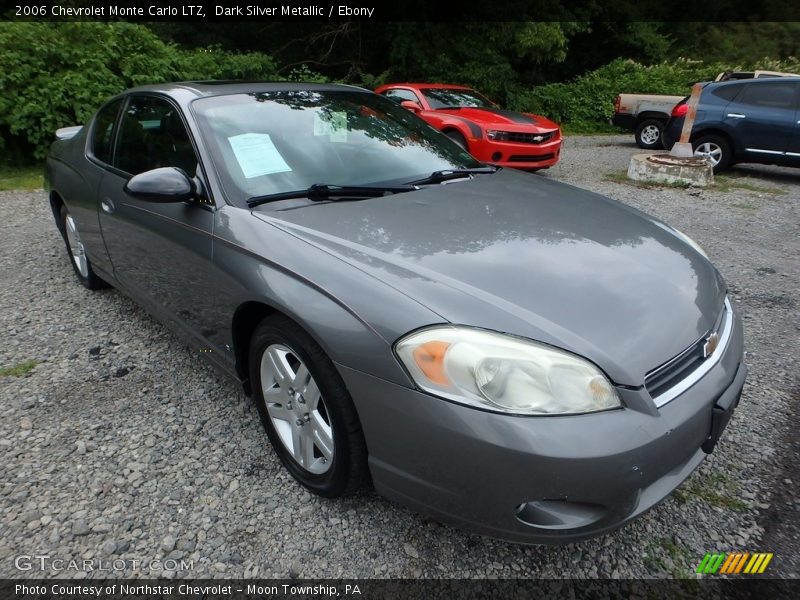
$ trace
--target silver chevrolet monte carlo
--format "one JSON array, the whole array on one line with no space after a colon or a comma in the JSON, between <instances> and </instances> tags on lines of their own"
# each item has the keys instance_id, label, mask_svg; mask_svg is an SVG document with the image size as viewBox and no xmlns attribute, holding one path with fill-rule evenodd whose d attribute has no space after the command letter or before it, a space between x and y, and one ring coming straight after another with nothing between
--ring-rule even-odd
<instances>
[{"instance_id":1,"label":"silver chevrolet monte carlo","mask_svg":"<svg viewBox=\"0 0 800 600\"><path fill-rule=\"evenodd\" d=\"M371 481L380 493L397 502L482 534L523 543L567 542L608 532L635 518L669 495L711 452L738 402L746 375L741 324L721 276L698 245L671 226L609 198L530 174L484 165L408 111L369 91L340 84L190 82L135 88L108 100L86 126L60 129L46 162L47 196L78 280L90 290L110 284L126 293L185 338L252 395L275 453L298 482L319 496L336 497Z\"/></svg>"}]
</instances>

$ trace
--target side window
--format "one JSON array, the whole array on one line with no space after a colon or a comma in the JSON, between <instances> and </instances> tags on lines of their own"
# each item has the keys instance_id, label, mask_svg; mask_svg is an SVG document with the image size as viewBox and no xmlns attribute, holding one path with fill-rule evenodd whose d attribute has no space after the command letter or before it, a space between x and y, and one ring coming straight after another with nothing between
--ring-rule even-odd
<instances>
[{"instance_id":1,"label":"side window","mask_svg":"<svg viewBox=\"0 0 800 600\"><path fill-rule=\"evenodd\" d=\"M797 86L790 83L771 82L762 84L751 84L737 97L737 103L739 103L768 108L789 109L795 109L797 106L796 93Z\"/></svg>"},{"instance_id":2,"label":"side window","mask_svg":"<svg viewBox=\"0 0 800 600\"><path fill-rule=\"evenodd\" d=\"M403 101L412 101L418 104L420 103L416 95L412 91L403 89L390 89L385 91L382 95L394 101L399 104Z\"/></svg>"},{"instance_id":3,"label":"side window","mask_svg":"<svg viewBox=\"0 0 800 600\"><path fill-rule=\"evenodd\" d=\"M124 99L118 99L103 107L98 112L94 121L91 138L90 154L99 160L106 163L111 163L114 126L120 109Z\"/></svg>"},{"instance_id":4,"label":"side window","mask_svg":"<svg viewBox=\"0 0 800 600\"><path fill-rule=\"evenodd\" d=\"M151 96L133 96L130 101L123 115L118 138L115 167L134 175L160 167L179 167L192 176L196 174L197 160L189 136L178 110L165 100Z\"/></svg>"},{"instance_id":5,"label":"side window","mask_svg":"<svg viewBox=\"0 0 800 600\"><path fill-rule=\"evenodd\" d=\"M727 85L714 88L712 92L714 95L727 101L731 101L734 100L741 90L743 86L739 85Z\"/></svg>"}]
</instances>

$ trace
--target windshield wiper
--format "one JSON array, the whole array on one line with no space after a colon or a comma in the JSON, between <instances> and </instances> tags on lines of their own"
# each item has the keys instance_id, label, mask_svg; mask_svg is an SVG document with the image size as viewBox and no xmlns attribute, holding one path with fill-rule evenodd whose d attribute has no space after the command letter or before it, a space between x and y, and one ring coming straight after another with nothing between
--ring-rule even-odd
<instances>
[{"instance_id":1,"label":"windshield wiper","mask_svg":"<svg viewBox=\"0 0 800 600\"><path fill-rule=\"evenodd\" d=\"M418 189L415 185L409 184L394 186L381 186L377 187L361 186L343 186L324 184L314 184L305 189L283 192L252 197L247 200L248 207L252 208L267 203L281 200L306 198L312 201L333 200L337 201L367 198L412 191Z\"/></svg>"},{"instance_id":2,"label":"windshield wiper","mask_svg":"<svg viewBox=\"0 0 800 600\"><path fill-rule=\"evenodd\" d=\"M422 179L410 182L409 185L415 185L434 184L453 179L461 178L473 175L484 174L491 174L500 170L500 167L490 166L483 167L460 169L443 170L435 171L428 176Z\"/></svg>"}]
</instances>

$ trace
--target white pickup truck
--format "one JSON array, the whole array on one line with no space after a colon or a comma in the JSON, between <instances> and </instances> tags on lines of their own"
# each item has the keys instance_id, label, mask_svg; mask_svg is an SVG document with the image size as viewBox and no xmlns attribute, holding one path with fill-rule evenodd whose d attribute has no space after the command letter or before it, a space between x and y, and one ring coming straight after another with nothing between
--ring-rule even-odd
<instances>
[{"instance_id":1,"label":"white pickup truck","mask_svg":"<svg viewBox=\"0 0 800 600\"><path fill-rule=\"evenodd\" d=\"M661 138L663 129L669 118L673 107L686 96L627 94L619 94L615 100L615 113L611 121L613 125L634 131L636 143L642 149L659 149L663 147ZM715 81L769 77L797 76L798 74L767 71L737 72L727 71L716 76Z\"/></svg>"}]
</instances>

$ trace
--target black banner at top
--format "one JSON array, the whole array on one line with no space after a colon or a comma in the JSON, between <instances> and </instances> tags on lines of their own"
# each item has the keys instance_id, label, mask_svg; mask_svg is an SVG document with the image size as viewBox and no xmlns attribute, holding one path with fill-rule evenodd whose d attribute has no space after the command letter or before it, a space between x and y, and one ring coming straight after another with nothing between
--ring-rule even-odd
<instances>
[{"instance_id":1,"label":"black banner at top","mask_svg":"<svg viewBox=\"0 0 800 600\"><path fill-rule=\"evenodd\" d=\"M411 0L390 3L367 0L247 0L229 2L200 0L138 1L118 0L59 0L51 1L21 0L10 3L0 13L2 20L49 21L110 21L117 20L151 22L157 21L224 22L317 21L447 21L451 22L488 21L591 21L600 18L617 21L800 21L800 4L794 0L707 0L701 3L680 3L661 0L551 0Z\"/></svg>"}]
</instances>

